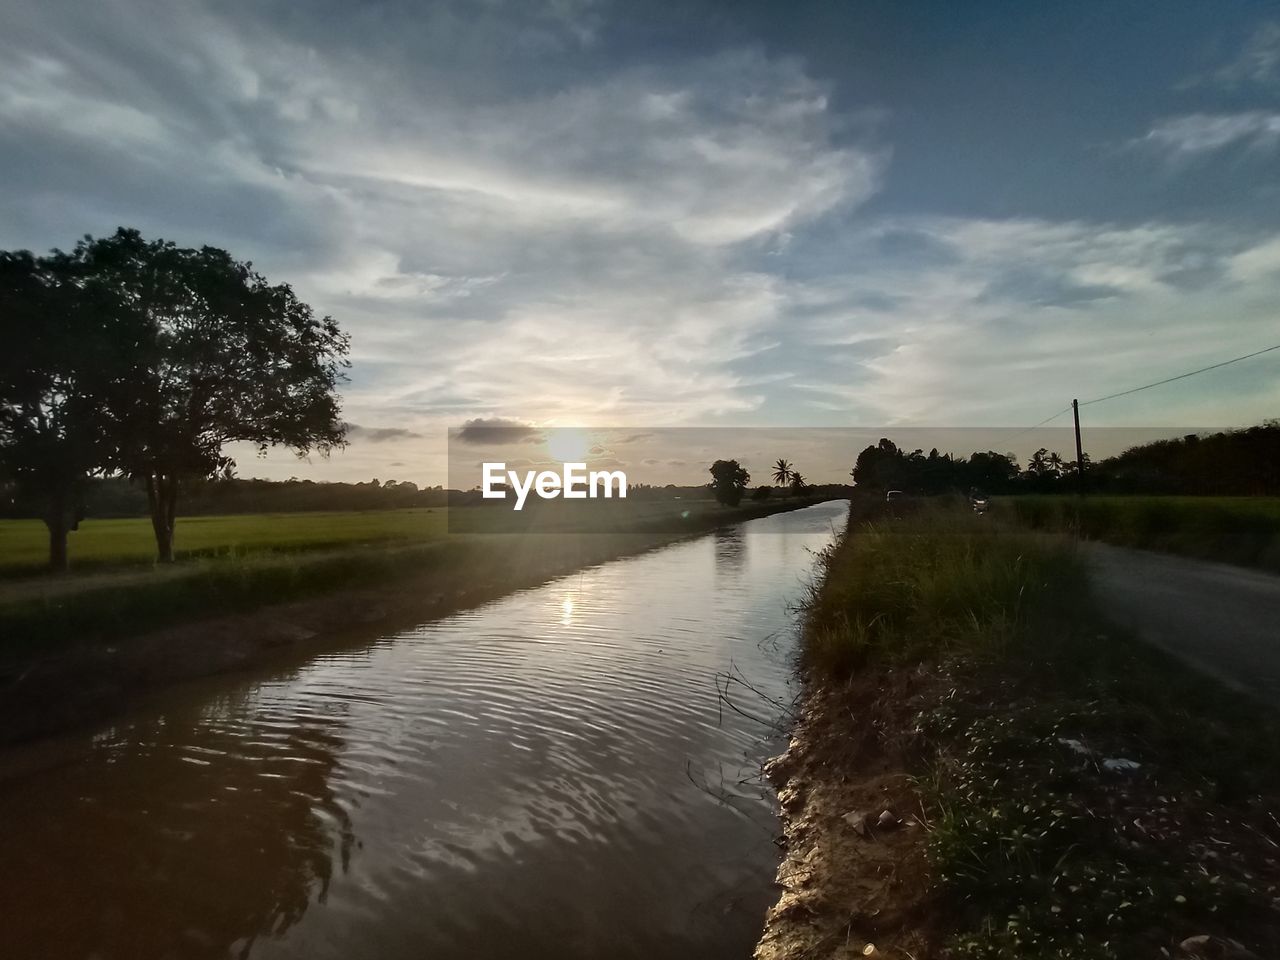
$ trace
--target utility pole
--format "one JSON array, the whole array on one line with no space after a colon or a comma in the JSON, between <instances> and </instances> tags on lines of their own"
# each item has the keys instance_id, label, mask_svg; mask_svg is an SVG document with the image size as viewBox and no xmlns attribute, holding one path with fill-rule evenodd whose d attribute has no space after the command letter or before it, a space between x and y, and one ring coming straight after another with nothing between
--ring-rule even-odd
<instances>
[{"instance_id":1,"label":"utility pole","mask_svg":"<svg viewBox=\"0 0 1280 960\"><path fill-rule=\"evenodd\" d=\"M1074 421L1078 479L1078 492L1080 496L1084 496L1084 469L1078 405L1078 399L1073 399L1072 408Z\"/></svg>"}]
</instances>

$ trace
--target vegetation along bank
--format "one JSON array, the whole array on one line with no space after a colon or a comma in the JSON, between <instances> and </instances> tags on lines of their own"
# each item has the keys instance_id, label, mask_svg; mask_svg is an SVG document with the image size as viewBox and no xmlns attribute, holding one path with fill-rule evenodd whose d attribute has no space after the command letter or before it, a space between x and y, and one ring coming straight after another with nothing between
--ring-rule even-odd
<instances>
[{"instance_id":1,"label":"vegetation along bank","mask_svg":"<svg viewBox=\"0 0 1280 960\"><path fill-rule=\"evenodd\" d=\"M758 958L881 956L983 958L1273 957L1280 955L1280 803L1280 734L1273 714L1107 626L1089 607L1087 584L1068 540L973 515L956 505L930 504L905 518L856 522L822 560L822 578L808 599L803 652L806 689L790 748L766 769L779 791L787 851L777 877L782 891L757 950Z\"/></svg>"}]
</instances>

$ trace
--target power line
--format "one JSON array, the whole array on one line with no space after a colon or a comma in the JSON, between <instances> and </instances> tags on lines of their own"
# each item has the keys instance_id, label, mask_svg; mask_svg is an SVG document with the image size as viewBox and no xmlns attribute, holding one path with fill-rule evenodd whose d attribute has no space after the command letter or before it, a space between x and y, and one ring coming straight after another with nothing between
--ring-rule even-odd
<instances>
[{"instance_id":1,"label":"power line","mask_svg":"<svg viewBox=\"0 0 1280 960\"><path fill-rule=\"evenodd\" d=\"M1035 430L1071 411L1072 407L1068 406L1036 424L1022 430L1010 437L1005 438L1000 442L1007 443Z\"/></svg>"},{"instance_id":2,"label":"power line","mask_svg":"<svg viewBox=\"0 0 1280 960\"><path fill-rule=\"evenodd\" d=\"M1280 343L1251 353L1152 383L1091 400L1085 401L1080 401L1079 406L1086 406L1128 395L1158 386L1187 378L1205 372L1223 367L1234 363L1280 349Z\"/></svg>"},{"instance_id":3,"label":"power line","mask_svg":"<svg viewBox=\"0 0 1280 960\"><path fill-rule=\"evenodd\" d=\"M1086 401L1079 401L1078 405L1082 407L1118 398L1190 377L1280 349L1280 343L1257 351L1138 387ZM1069 405L1060 411L1032 426L1024 429L1002 441L1007 443L1035 430L1071 411L1072 407Z\"/></svg>"}]
</instances>

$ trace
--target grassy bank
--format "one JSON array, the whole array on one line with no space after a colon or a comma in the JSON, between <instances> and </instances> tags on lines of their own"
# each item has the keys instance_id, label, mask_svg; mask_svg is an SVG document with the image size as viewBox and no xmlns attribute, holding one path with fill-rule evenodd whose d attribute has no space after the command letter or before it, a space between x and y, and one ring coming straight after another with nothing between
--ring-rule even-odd
<instances>
[{"instance_id":1,"label":"grassy bank","mask_svg":"<svg viewBox=\"0 0 1280 960\"><path fill-rule=\"evenodd\" d=\"M996 513L1031 529L1061 532L1078 532L1085 537L1126 546L1163 551L1280 572L1280 498L1141 496L1044 496L997 498L994 507Z\"/></svg>"},{"instance_id":2,"label":"grassy bank","mask_svg":"<svg viewBox=\"0 0 1280 960\"><path fill-rule=\"evenodd\" d=\"M659 526L671 528L725 511L715 500L649 500L633 499L567 504L563 501L531 505L519 515L502 506L391 509L371 511L313 512L194 516L178 519L175 554L178 561L217 558L242 559L271 554L298 554L376 545L387 546L421 545L440 540L450 534L513 532L517 529L543 533L592 531L629 532ZM150 521L145 517L85 520L68 538L73 574L120 568L154 565L156 550ZM0 579L41 576L48 565L48 534L39 520L0 520ZM513 518L524 521L518 529L512 523ZM767 503L786 504L787 497Z\"/></svg>"},{"instance_id":3,"label":"grassy bank","mask_svg":"<svg viewBox=\"0 0 1280 960\"><path fill-rule=\"evenodd\" d=\"M877 940L880 951L910 935L956 957L1023 958L1190 956L1178 944L1197 935L1240 941L1262 956L1279 956L1280 826L1272 813L1280 793L1280 737L1275 718L1160 654L1112 631L1090 612L1082 572L1064 543L1037 533L999 527L956 510L930 509L902 520L878 522L856 529L823 558L824 577L810 598L804 654L821 716L803 734L820 742L807 775L840 813L858 806L858 784L886 762L914 784L912 825L899 826L901 863L910 862L913 844L929 867L913 891L902 887L887 898L880 916L893 917L893 897L914 904L894 923L838 915L829 926L845 939ZM839 845L853 835L837 817L820 842ZM865 870L869 855L855 849L841 860L847 871ZM873 746L836 747L866 738L875 729Z\"/></svg>"},{"instance_id":4,"label":"grassy bank","mask_svg":"<svg viewBox=\"0 0 1280 960\"><path fill-rule=\"evenodd\" d=\"M176 564L160 567L141 562L142 552L150 547L146 520L108 521L86 524L77 547L98 560L69 575L9 580L0 591L0 655L24 656L71 641L82 644L113 640L189 619L246 612L262 606L350 589L392 584L408 578L440 577L442 589L470 582L523 584L534 578L635 551L722 525L804 505L810 500L789 499L724 508L711 501L687 503L678 526L657 522L671 513L671 505L615 503L617 533L583 533L565 523L525 534L448 534L444 510L400 510L372 513L259 515L183 519L179 529L191 552ZM2 540L5 560L17 564L34 549L28 540ZM496 510L473 509L463 527L482 531Z\"/></svg>"}]
</instances>

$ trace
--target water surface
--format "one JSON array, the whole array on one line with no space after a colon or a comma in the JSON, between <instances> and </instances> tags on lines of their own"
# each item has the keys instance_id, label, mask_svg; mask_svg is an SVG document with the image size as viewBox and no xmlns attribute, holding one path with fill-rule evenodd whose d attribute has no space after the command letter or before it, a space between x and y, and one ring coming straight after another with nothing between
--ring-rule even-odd
<instances>
[{"instance_id":1,"label":"water surface","mask_svg":"<svg viewBox=\"0 0 1280 960\"><path fill-rule=\"evenodd\" d=\"M107 729L6 757L0 787L0 892L10 956L46 958L380 958L748 958L773 892L776 823L770 794L758 781L758 763L778 747L767 738L781 711L736 685L733 701L757 721L723 705L717 691L731 670L774 699L788 699L796 601L812 571L813 556L843 523L847 504L838 502L756 520L638 557L611 562L466 612L269 671L190 685Z\"/></svg>"}]
</instances>

